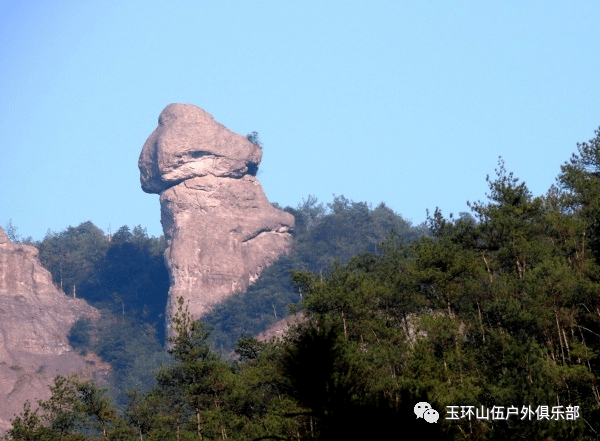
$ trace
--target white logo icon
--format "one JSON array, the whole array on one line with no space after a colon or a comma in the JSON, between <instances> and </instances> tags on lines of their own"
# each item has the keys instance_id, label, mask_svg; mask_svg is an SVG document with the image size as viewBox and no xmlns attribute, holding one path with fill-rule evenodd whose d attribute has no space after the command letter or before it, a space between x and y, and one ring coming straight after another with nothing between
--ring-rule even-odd
<instances>
[{"instance_id":1,"label":"white logo icon","mask_svg":"<svg viewBox=\"0 0 600 441\"><path fill-rule=\"evenodd\" d=\"M439 413L434 409L432 407L429 403L425 402L420 402L415 405L414 409L415 415L416 413L417 418L424 418L427 422L432 423L436 423L439 418Z\"/></svg>"},{"instance_id":2,"label":"white logo icon","mask_svg":"<svg viewBox=\"0 0 600 441\"><path fill-rule=\"evenodd\" d=\"M430 404L426 402L420 402L415 405L414 409L415 415L416 413L417 418L423 418L423 415L427 410L432 408Z\"/></svg>"},{"instance_id":3,"label":"white logo icon","mask_svg":"<svg viewBox=\"0 0 600 441\"><path fill-rule=\"evenodd\" d=\"M431 423L435 423L437 422L439 418L439 414L435 409L431 408L431 409L426 410L423 415L423 417L427 422Z\"/></svg>"}]
</instances>

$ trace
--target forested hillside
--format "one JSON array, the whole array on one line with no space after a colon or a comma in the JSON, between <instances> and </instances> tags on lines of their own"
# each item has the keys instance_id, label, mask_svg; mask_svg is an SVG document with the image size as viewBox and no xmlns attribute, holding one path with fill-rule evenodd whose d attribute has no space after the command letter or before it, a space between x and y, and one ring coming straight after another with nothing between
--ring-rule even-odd
<instances>
[{"instance_id":1,"label":"forested hillside","mask_svg":"<svg viewBox=\"0 0 600 441\"><path fill-rule=\"evenodd\" d=\"M61 232L49 232L41 242L32 244L39 248L41 262L52 273L54 282L68 294L83 298L103 312L102 319L94 323L84 318L75 324L70 335L71 345L80 352L94 351L114 367L114 391L118 404L122 406L127 402L126 390L134 387L146 392L155 382L151 372L168 361L164 346L165 308L170 280L162 257L166 246L164 238L149 237L142 226L123 226L111 235L106 235L90 221L75 227L69 227ZM339 195L327 206L310 196L295 208L284 208L296 217L292 251L269 267L246 293L231 298L203 319L212 330L211 346L226 353L233 351L237 340L244 335L256 335L278 320L288 315L288 305L299 302L300 296L292 290L291 269L325 272L333 261L345 262L359 252L376 251L378 243L394 228L407 242L427 233L425 226L414 227L382 203L374 209L363 203L353 202ZM20 240L12 223L7 229L13 240Z\"/></svg>"},{"instance_id":2,"label":"forested hillside","mask_svg":"<svg viewBox=\"0 0 600 441\"><path fill-rule=\"evenodd\" d=\"M284 209L294 215L296 220L292 249L289 255L281 257L271 266L263 271L259 279L244 293L231 297L217 307L202 320L210 326L215 348L228 352L233 350L236 341L243 335L257 335L273 323L289 315L288 306L301 300L302 294L294 291L290 274L291 270L326 273L333 262L345 263L354 255L365 252L377 252L377 245L393 230L405 243L429 233L425 225L414 227L400 216L396 214L383 203L373 209L366 204L350 201L342 196L334 197L333 202L326 205L319 203L314 197L310 196L295 209L288 207Z\"/></svg>"},{"instance_id":3,"label":"forested hillside","mask_svg":"<svg viewBox=\"0 0 600 441\"><path fill-rule=\"evenodd\" d=\"M237 340L238 361L230 361L211 347L208 324L192 320L182 300L175 321L177 336L170 351L171 361L156 372L156 385L146 392L131 393L123 412L116 411L106 394L93 385L73 378L57 378L54 399L41 404L46 416L27 410L13 422L12 439L80 439L86 438L153 439L383 439L392 434L417 433L426 439L478 440L595 440L600 432L600 394L598 385L600 340L600 187L600 129L592 141L578 145L578 153L562 166L556 184L544 196L535 196L499 162L495 177L488 177L488 201L470 203L473 215L445 216L437 209L428 218L429 237L411 229L383 206L372 209L337 197L328 209L309 199L297 210L298 237L312 237L314 248L296 243L286 266L292 273L291 293L281 279L272 291L258 283L247 300L264 306L243 319L234 319L239 298L210 318L230 323L216 332L233 335L264 315L284 313L275 302L279 293L306 317L282 341L266 343L247 336ZM429 402L441 415L437 424L415 418L413 407L419 401ZM319 241L350 251L325 257ZM385 238L360 233L374 230L380 224ZM337 216L337 228L329 229L330 216ZM352 234L360 236L358 245L348 245ZM395 219L392 232L384 219ZM218 336L224 348L228 339ZM336 230L345 233L333 240Z\"/></svg>"},{"instance_id":4,"label":"forested hillside","mask_svg":"<svg viewBox=\"0 0 600 441\"><path fill-rule=\"evenodd\" d=\"M51 271L55 284L63 289L67 294L83 298L103 312L101 319L93 322L84 318L75 323L69 336L71 345L83 354L90 350L96 353L113 367L113 391L119 405L123 405L127 399L125 391L134 387L144 392L155 382L151 372L161 364L168 363L169 359L164 349L164 315L169 285L169 279L163 256L165 245L164 238L148 237L144 228L138 226L131 229L126 226L119 228L114 234L106 235L90 221L75 227L70 227L59 233L49 232L41 243L37 244L42 264Z\"/></svg>"}]
</instances>

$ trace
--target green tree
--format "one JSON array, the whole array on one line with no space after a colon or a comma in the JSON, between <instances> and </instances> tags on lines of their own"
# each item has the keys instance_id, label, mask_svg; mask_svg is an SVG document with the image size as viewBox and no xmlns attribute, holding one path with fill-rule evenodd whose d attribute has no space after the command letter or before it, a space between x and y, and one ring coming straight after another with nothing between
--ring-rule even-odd
<instances>
[{"instance_id":1,"label":"green tree","mask_svg":"<svg viewBox=\"0 0 600 441\"><path fill-rule=\"evenodd\" d=\"M69 295L77 295L77 291L81 289L84 283L88 284L97 279L98 275L96 270L99 262L103 259L108 247L108 242L101 230L95 226L91 221L81 223L78 227L69 227L61 233L48 232L45 237L39 245L40 259L45 268L52 273L54 283Z\"/></svg>"},{"instance_id":2,"label":"green tree","mask_svg":"<svg viewBox=\"0 0 600 441\"><path fill-rule=\"evenodd\" d=\"M8 237L11 242L16 243L20 243L21 239L21 237L18 233L18 227L17 227L12 223L12 219L9 219L6 223L4 227L4 231Z\"/></svg>"},{"instance_id":3,"label":"green tree","mask_svg":"<svg viewBox=\"0 0 600 441\"><path fill-rule=\"evenodd\" d=\"M600 128L595 131L595 138L587 142L577 144L578 154L573 154L570 161L561 166L561 173L557 179L559 187L551 189L551 193L554 198L560 200L563 208L569 212L573 213L577 219L583 222L585 226L585 232L590 250L598 262L600 256L600 134Z\"/></svg>"},{"instance_id":4,"label":"green tree","mask_svg":"<svg viewBox=\"0 0 600 441\"><path fill-rule=\"evenodd\" d=\"M174 418L178 427L185 422L186 408L192 409L194 415L195 431L199 437L207 436L211 437L213 432L227 433L227 423L222 414L223 401L222 397L232 381L231 369L210 348L209 339L210 333L204 323L194 320L184 304L183 298L179 296L177 313L172 317L173 329L173 336L169 338L170 347L169 352L177 363L162 369L157 373L157 387L154 392L164 397L173 397L176 404L173 408L176 414Z\"/></svg>"},{"instance_id":5,"label":"green tree","mask_svg":"<svg viewBox=\"0 0 600 441\"><path fill-rule=\"evenodd\" d=\"M84 439L83 435L76 433L81 421L84 417L84 405L79 401L77 383L78 379L74 376L65 377L58 374L54 380L54 385L50 386L51 396L47 401L38 401L39 407L43 411L42 420L48 423L50 432L51 439L57 439L61 441L68 439Z\"/></svg>"},{"instance_id":6,"label":"green tree","mask_svg":"<svg viewBox=\"0 0 600 441\"><path fill-rule=\"evenodd\" d=\"M45 428L42 423L43 421L39 414L37 409L32 412L30 403L28 399L24 404L24 409L21 414L10 420L11 424L11 428L7 432L2 439L6 441L12 440L17 441L35 441L43 439L45 435Z\"/></svg>"},{"instance_id":7,"label":"green tree","mask_svg":"<svg viewBox=\"0 0 600 441\"><path fill-rule=\"evenodd\" d=\"M254 131L247 135L247 139L252 143L257 146L261 149L263 148L263 144L260 141L258 132Z\"/></svg>"},{"instance_id":8,"label":"green tree","mask_svg":"<svg viewBox=\"0 0 600 441\"><path fill-rule=\"evenodd\" d=\"M81 404L80 408L82 413L89 419L94 428L102 432L103 438L108 438L109 431L120 419L117 412L112 403L112 400L108 394L108 387L99 387L95 382L89 381L83 381L79 380L74 382L78 393L78 397Z\"/></svg>"},{"instance_id":9,"label":"green tree","mask_svg":"<svg viewBox=\"0 0 600 441\"><path fill-rule=\"evenodd\" d=\"M124 416L129 425L134 427L138 434L141 441L143 441L145 435L150 434L153 428L157 410L150 395L142 395L135 389L128 392L129 401L124 411Z\"/></svg>"},{"instance_id":10,"label":"green tree","mask_svg":"<svg viewBox=\"0 0 600 441\"><path fill-rule=\"evenodd\" d=\"M268 346L267 343L259 341L256 337L249 336L244 334L236 343L236 348L234 351L240 358L241 361L250 360L256 359L264 349Z\"/></svg>"}]
</instances>

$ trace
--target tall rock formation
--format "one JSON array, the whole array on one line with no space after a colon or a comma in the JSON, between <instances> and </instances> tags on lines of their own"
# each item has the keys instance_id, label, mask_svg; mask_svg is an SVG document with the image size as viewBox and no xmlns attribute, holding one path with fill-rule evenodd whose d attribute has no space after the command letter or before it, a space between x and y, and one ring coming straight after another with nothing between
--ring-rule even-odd
<instances>
[{"instance_id":1,"label":"tall rock formation","mask_svg":"<svg viewBox=\"0 0 600 441\"><path fill-rule=\"evenodd\" d=\"M92 353L86 358L74 353L69 345L67 336L73 323L80 317L96 318L100 313L83 300L68 297L53 285L51 274L41 266L36 247L12 243L0 227L0 432L10 428L10 418L23 411L23 404L28 399L34 407L37 399L45 400L50 397L49 387L57 374L66 375L84 370L89 377L107 368Z\"/></svg>"},{"instance_id":2,"label":"tall rock formation","mask_svg":"<svg viewBox=\"0 0 600 441\"><path fill-rule=\"evenodd\" d=\"M234 292L243 292L271 262L288 250L291 237L289 232L294 226L294 216L271 206L255 176L262 157L262 149L243 136L231 132L205 111L193 105L170 104L160 114L158 126L145 143L139 159L142 188L146 193L160 193L161 221L168 245L165 255L171 283L167 313L169 318L176 308L175 299L180 296L184 297L193 316L199 318Z\"/></svg>"}]
</instances>

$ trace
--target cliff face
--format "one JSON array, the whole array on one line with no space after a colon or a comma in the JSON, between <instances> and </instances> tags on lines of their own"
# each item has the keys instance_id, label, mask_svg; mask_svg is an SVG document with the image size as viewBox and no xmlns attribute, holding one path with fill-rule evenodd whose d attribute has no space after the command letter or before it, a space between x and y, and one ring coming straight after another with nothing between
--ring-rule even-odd
<instances>
[{"instance_id":1,"label":"cliff face","mask_svg":"<svg viewBox=\"0 0 600 441\"><path fill-rule=\"evenodd\" d=\"M84 370L87 376L98 377L107 366L101 363L92 354L86 358L74 353L69 345L67 335L74 322L80 317L95 318L99 312L82 300L70 298L53 285L51 274L42 267L38 259L38 251L35 247L11 243L4 231L0 229L0 433L10 427L10 418L22 411L24 402L28 399L34 405L36 400L50 398L49 386L57 374L66 375Z\"/></svg>"},{"instance_id":2,"label":"cliff face","mask_svg":"<svg viewBox=\"0 0 600 441\"><path fill-rule=\"evenodd\" d=\"M174 300L179 296L183 296L195 318L199 318L231 294L245 290L272 261L288 250L294 219L290 214L272 207L255 176L262 156L262 150L243 136L234 133L214 120L210 114L193 105L171 104L164 109L159 118L159 125L145 143L139 161L142 188L146 193L160 193L161 221L168 246L165 256L171 279L167 317L175 310Z\"/></svg>"}]
</instances>

